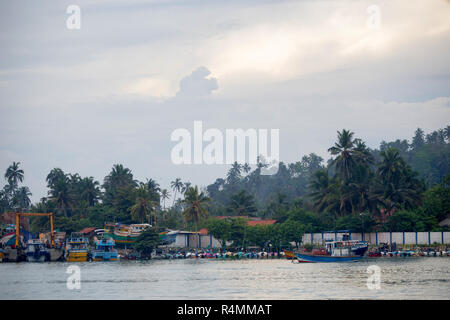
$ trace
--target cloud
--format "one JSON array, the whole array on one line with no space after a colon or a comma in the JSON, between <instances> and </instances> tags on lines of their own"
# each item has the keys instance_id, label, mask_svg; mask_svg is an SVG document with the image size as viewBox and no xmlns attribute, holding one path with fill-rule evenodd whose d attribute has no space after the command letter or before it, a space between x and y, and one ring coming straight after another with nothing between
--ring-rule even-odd
<instances>
[{"instance_id":1,"label":"cloud","mask_svg":"<svg viewBox=\"0 0 450 320\"><path fill-rule=\"evenodd\" d=\"M287 162L298 160L305 153L316 152L327 158L326 149L335 142L336 129L349 128L373 147L383 140L410 138L416 128L421 127L427 132L447 125L450 117L450 65L449 61L450 7L448 1L398 0L380 2L381 26L379 30L366 29L367 8L374 1L217 1L201 2L118 0L113 4L106 0L78 1L82 11L82 26L80 31L68 31L65 26L65 3L55 5L53 1L28 1L25 7L12 0L6 0L0 3L0 46L0 170L5 170L11 161L22 161L34 201L46 194L45 176L55 166L102 180L114 163L120 162L132 169L137 179L154 178L167 187L174 177L205 185L224 173L225 167L199 167L173 166L170 161L170 133L177 128L192 130L193 120L203 120L205 128L280 128L280 157Z\"/></svg>"},{"instance_id":2,"label":"cloud","mask_svg":"<svg viewBox=\"0 0 450 320\"><path fill-rule=\"evenodd\" d=\"M211 73L206 67L200 66L189 75L183 78L180 82L180 87L177 93L177 97L196 97L207 96L211 94L215 90L219 88L217 79L212 77L213 78L207 78Z\"/></svg>"}]
</instances>

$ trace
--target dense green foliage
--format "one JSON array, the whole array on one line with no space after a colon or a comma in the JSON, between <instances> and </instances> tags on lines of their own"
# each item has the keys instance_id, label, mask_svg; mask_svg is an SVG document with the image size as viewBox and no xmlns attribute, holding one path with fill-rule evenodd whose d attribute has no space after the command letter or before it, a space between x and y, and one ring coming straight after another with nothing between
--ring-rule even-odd
<instances>
[{"instance_id":1,"label":"dense green foliage","mask_svg":"<svg viewBox=\"0 0 450 320\"><path fill-rule=\"evenodd\" d=\"M151 258L151 254L154 249L159 245L161 241L160 241L158 233L156 232L154 228L148 228L137 237L135 244L135 249L140 253L141 257L146 257Z\"/></svg>"},{"instance_id":2,"label":"dense green foliage","mask_svg":"<svg viewBox=\"0 0 450 320\"><path fill-rule=\"evenodd\" d=\"M443 230L438 223L450 213L449 174L449 127L425 135L421 129L417 129L411 143L406 140L381 143L379 150L370 149L349 130L338 131L336 142L328 150L331 156L327 163L314 153L304 156L298 162L287 164L281 162L277 173L273 175L261 175L264 164L259 162L253 170L248 164L233 163L225 178L220 178L202 190L178 178L171 182L171 190L161 189L156 181L149 179L144 182L135 180L131 170L120 164L114 165L102 184L91 177L82 177L77 174L66 173L59 168L52 169L47 176L48 195L32 206L28 187L20 186L26 176L17 161L7 168L5 175L6 184L0 192L0 211L55 212L55 228L69 232L92 226L101 228L105 222L139 223L148 222L160 229L164 228L197 230L206 226L210 232L225 245L227 241L235 247L262 246L282 246L288 242L298 242L300 234L327 230L350 229L355 232L362 231L432 231ZM248 227L246 221L237 217L255 217L278 220L276 225ZM48 218L31 218L33 231L48 230ZM213 216L230 216L236 219L216 220Z\"/></svg>"}]
</instances>

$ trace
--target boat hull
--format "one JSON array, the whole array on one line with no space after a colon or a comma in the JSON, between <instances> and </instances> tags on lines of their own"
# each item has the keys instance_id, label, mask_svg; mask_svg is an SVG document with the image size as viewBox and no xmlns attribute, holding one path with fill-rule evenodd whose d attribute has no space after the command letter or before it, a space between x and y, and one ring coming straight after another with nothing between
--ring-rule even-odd
<instances>
[{"instance_id":1,"label":"boat hull","mask_svg":"<svg viewBox=\"0 0 450 320\"><path fill-rule=\"evenodd\" d=\"M93 258L93 261L99 262L102 261L117 261L120 259L116 258L105 259L103 258Z\"/></svg>"},{"instance_id":2,"label":"boat hull","mask_svg":"<svg viewBox=\"0 0 450 320\"><path fill-rule=\"evenodd\" d=\"M40 256L32 255L27 255L26 257L26 261L29 262L44 262L48 260L46 256L47 255L38 255Z\"/></svg>"},{"instance_id":3,"label":"boat hull","mask_svg":"<svg viewBox=\"0 0 450 320\"><path fill-rule=\"evenodd\" d=\"M119 259L118 253L116 252L94 252L92 255L92 260L95 261L118 261Z\"/></svg>"},{"instance_id":4,"label":"boat hull","mask_svg":"<svg viewBox=\"0 0 450 320\"><path fill-rule=\"evenodd\" d=\"M66 260L68 262L86 262L87 260L88 253L86 252L69 252L67 257Z\"/></svg>"},{"instance_id":5,"label":"boat hull","mask_svg":"<svg viewBox=\"0 0 450 320\"><path fill-rule=\"evenodd\" d=\"M105 236L112 238L115 242L116 244L120 245L133 244L136 242L137 236L130 236L118 235L114 233L105 233Z\"/></svg>"},{"instance_id":6,"label":"boat hull","mask_svg":"<svg viewBox=\"0 0 450 320\"><path fill-rule=\"evenodd\" d=\"M358 261L363 257L359 256L335 256L317 255L307 254L295 253L296 256L300 263L301 262L312 262L310 263L319 262L345 262Z\"/></svg>"}]
</instances>

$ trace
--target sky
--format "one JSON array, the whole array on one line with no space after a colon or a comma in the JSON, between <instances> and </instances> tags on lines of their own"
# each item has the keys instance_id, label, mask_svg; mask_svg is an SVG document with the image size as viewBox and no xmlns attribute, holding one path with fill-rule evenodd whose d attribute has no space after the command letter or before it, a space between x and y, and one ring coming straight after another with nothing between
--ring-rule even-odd
<instances>
[{"instance_id":1,"label":"sky","mask_svg":"<svg viewBox=\"0 0 450 320\"><path fill-rule=\"evenodd\" d=\"M410 139L419 126L427 133L450 124L450 0L400 0L380 1L342 0L278 1L260 0L195 1L93 0L50 1L42 0L6 0L0 3L0 172L4 172L13 161L19 161L25 173L24 184L30 187L34 203L47 194L45 178L51 169L57 167L68 173L92 176L101 182L116 163L129 167L137 180L155 179L164 188L170 189L170 182L178 177L203 187L224 176L229 165L174 165L171 160L171 150L177 144L170 139L173 130L184 128L193 133L194 120L202 121L204 129L216 128L225 133L225 129L280 129L280 160L288 163L300 160L302 156L314 152L328 160L327 149L334 144L338 130L349 129L374 149L384 140ZM67 20L73 18L73 12L66 9L72 4L80 7L80 29L68 29Z\"/></svg>"}]
</instances>

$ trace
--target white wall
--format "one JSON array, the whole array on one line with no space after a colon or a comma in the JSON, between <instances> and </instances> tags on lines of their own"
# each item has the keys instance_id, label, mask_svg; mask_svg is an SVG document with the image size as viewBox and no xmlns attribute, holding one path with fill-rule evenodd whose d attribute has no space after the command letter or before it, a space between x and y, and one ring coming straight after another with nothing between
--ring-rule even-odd
<instances>
[{"instance_id":1,"label":"white wall","mask_svg":"<svg viewBox=\"0 0 450 320\"><path fill-rule=\"evenodd\" d=\"M417 232L417 244L429 244L429 236L431 244L435 243L442 244L442 232ZM370 244L391 243L391 234L388 232L380 232L376 233L364 233L364 240L369 242ZM392 243L403 244L403 241L406 244L416 244L416 232L404 232L404 241L403 238L403 232L392 232ZM314 233L313 235L314 237L313 242L317 244L322 242L322 233ZM303 235L303 243L307 244L311 244L311 234L309 233ZM450 232L443 232L444 244L450 244ZM362 240L362 235L359 233L351 233L351 240ZM324 239L334 239L334 234L329 233L324 235ZM338 233L337 238L338 240L342 239L342 233Z\"/></svg>"}]
</instances>

